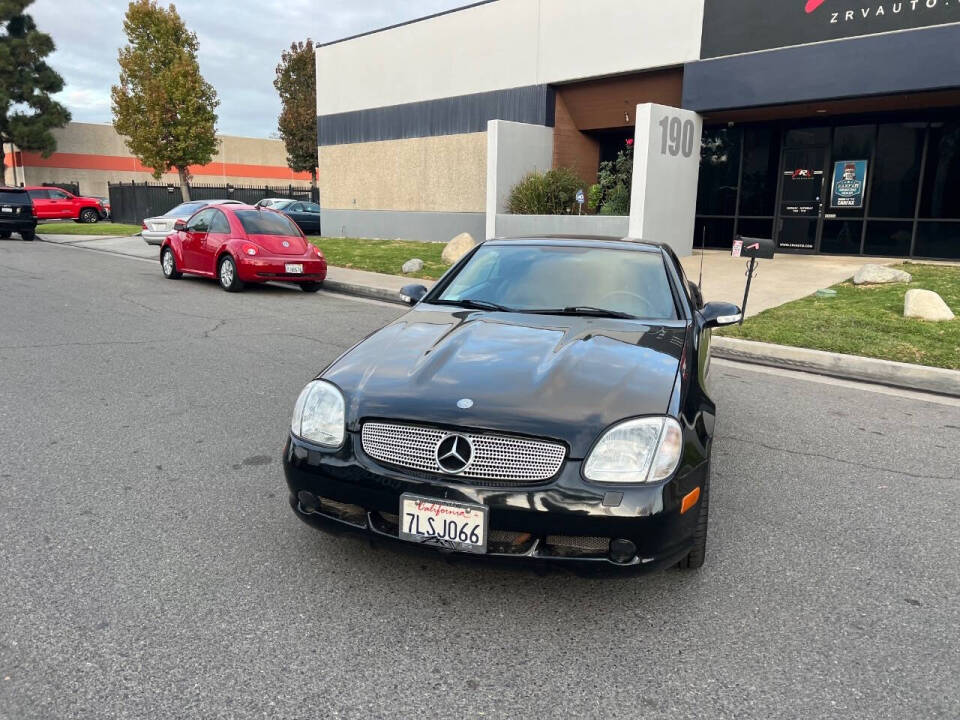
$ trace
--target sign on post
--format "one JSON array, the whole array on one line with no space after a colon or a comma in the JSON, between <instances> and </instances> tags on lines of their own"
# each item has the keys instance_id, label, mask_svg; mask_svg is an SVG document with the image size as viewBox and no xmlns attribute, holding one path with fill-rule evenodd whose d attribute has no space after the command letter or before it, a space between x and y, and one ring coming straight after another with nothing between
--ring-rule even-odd
<instances>
[{"instance_id":1,"label":"sign on post","mask_svg":"<svg viewBox=\"0 0 960 720\"><path fill-rule=\"evenodd\" d=\"M579 206L578 214L582 214L582 208L584 204L585 200L585 195L583 189L578 189L576 196L576 201Z\"/></svg>"}]
</instances>

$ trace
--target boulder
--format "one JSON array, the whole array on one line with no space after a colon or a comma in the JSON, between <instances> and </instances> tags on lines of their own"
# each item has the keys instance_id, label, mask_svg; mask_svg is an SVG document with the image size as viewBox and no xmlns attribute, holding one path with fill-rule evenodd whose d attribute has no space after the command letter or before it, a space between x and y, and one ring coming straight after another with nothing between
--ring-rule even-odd
<instances>
[{"instance_id":1,"label":"boulder","mask_svg":"<svg viewBox=\"0 0 960 720\"><path fill-rule=\"evenodd\" d=\"M898 283L903 282L908 283L912 281L912 276L908 273L904 271L876 264L864 264L853 277L853 282L855 285L868 284L875 284Z\"/></svg>"},{"instance_id":2,"label":"boulder","mask_svg":"<svg viewBox=\"0 0 960 720\"><path fill-rule=\"evenodd\" d=\"M908 318L917 318L930 321L946 321L953 320L955 316L943 299L935 292L923 289L911 289L906 292L904 304L904 316Z\"/></svg>"},{"instance_id":3,"label":"boulder","mask_svg":"<svg viewBox=\"0 0 960 720\"><path fill-rule=\"evenodd\" d=\"M424 266L423 260L415 258L405 262L402 267L402 272L406 274L418 272L422 270Z\"/></svg>"},{"instance_id":4,"label":"boulder","mask_svg":"<svg viewBox=\"0 0 960 720\"><path fill-rule=\"evenodd\" d=\"M442 260L449 265L454 264L478 244L469 233L464 232L458 235L448 242L442 253Z\"/></svg>"}]
</instances>

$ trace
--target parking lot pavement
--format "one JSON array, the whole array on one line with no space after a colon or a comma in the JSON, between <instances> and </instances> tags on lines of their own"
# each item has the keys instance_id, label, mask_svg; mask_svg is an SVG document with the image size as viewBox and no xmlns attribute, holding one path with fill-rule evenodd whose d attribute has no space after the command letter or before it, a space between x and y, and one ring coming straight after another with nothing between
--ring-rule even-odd
<instances>
[{"instance_id":1,"label":"parking lot pavement","mask_svg":"<svg viewBox=\"0 0 960 720\"><path fill-rule=\"evenodd\" d=\"M229 295L207 280L165 281L156 263L42 243L0 242L0 712L1 718L248 718L462 716L466 717L953 718L960 716L960 641L959 481L960 403L716 361L715 394L721 409L715 447L707 566L691 575L670 571L639 578L590 578L414 555L320 534L296 520L287 505L279 457L293 401L306 380L356 341L403 311L399 307L272 286Z\"/></svg>"}]
</instances>

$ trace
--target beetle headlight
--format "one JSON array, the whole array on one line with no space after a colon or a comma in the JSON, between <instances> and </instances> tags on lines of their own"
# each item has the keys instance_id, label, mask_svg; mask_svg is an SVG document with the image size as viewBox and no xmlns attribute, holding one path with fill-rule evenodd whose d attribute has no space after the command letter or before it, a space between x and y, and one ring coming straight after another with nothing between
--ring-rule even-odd
<instances>
[{"instance_id":1,"label":"beetle headlight","mask_svg":"<svg viewBox=\"0 0 960 720\"><path fill-rule=\"evenodd\" d=\"M345 404L341 392L331 383L319 379L308 384L300 394L296 403L291 423L291 431L297 437L326 447L339 447L343 442L345 434Z\"/></svg>"},{"instance_id":2,"label":"beetle headlight","mask_svg":"<svg viewBox=\"0 0 960 720\"><path fill-rule=\"evenodd\" d=\"M607 483L652 483L667 479L676 469L680 460L683 445L681 428L677 421L668 417L652 417L625 421L612 427L603 434L591 452L584 466L584 475L589 480Z\"/></svg>"}]
</instances>

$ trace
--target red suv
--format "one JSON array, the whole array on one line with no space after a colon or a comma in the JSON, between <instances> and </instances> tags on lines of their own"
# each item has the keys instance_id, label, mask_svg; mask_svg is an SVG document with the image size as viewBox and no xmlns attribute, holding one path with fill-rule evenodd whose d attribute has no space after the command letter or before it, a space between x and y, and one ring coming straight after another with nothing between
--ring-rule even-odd
<instances>
[{"instance_id":1,"label":"red suv","mask_svg":"<svg viewBox=\"0 0 960 720\"><path fill-rule=\"evenodd\" d=\"M70 219L84 223L94 223L106 217L107 213L102 203L94 198L75 196L59 188L53 187L25 187L33 203L37 220L58 219Z\"/></svg>"}]
</instances>

